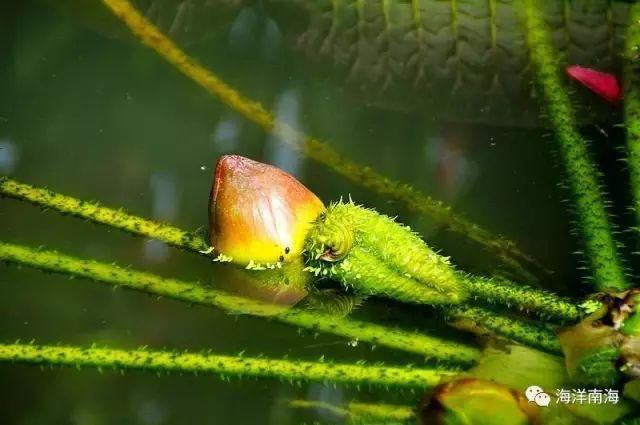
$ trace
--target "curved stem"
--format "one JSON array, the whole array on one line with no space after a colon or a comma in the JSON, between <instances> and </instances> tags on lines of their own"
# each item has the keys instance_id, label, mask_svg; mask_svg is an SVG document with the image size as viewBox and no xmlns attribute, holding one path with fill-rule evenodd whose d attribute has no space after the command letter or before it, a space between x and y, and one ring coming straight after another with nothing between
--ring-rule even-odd
<instances>
[{"instance_id":1,"label":"curved stem","mask_svg":"<svg viewBox=\"0 0 640 425\"><path fill-rule=\"evenodd\" d=\"M165 351L155 351L143 349L127 350L87 347L32 345L17 344L0 344L0 361L46 365L124 369L137 369L164 372L169 371L220 374L223 378L228 376L241 377L246 376L297 381L312 381L366 385L418 388L423 388L436 385L444 378L456 376L456 372L447 370L391 367L275 359Z\"/></svg>"},{"instance_id":2,"label":"curved stem","mask_svg":"<svg viewBox=\"0 0 640 425\"><path fill-rule=\"evenodd\" d=\"M330 333L348 338L385 346L413 353L452 364L468 365L474 362L481 354L476 348L420 334L320 313L287 308L225 293L196 283L164 278L155 275L92 260L86 260L64 255L53 251L37 250L32 248L0 242L0 260L11 262L49 271L90 279L119 287L123 287L178 300L219 308L227 312L253 315L268 318L315 331Z\"/></svg>"},{"instance_id":3,"label":"curved stem","mask_svg":"<svg viewBox=\"0 0 640 425\"><path fill-rule=\"evenodd\" d=\"M372 168L344 158L334 149L324 142L301 133L286 124L275 120L272 113L264 108L260 103L247 98L224 82L220 77L205 69L181 50L133 7L128 0L103 0L104 4L146 45L151 48L182 73L225 104L259 126L264 130L275 134L291 148L301 152L304 156L317 161L343 176L375 192L401 201L412 210L424 215L445 228L472 240L494 254L513 270L521 275L529 275L523 267L529 267L548 276L549 272L532 258L521 251L513 242L493 234L454 212L451 208L440 201L435 200L407 184L389 179Z\"/></svg>"},{"instance_id":4,"label":"curved stem","mask_svg":"<svg viewBox=\"0 0 640 425\"><path fill-rule=\"evenodd\" d=\"M569 186L575 200L575 207L580 230L584 240L586 253L597 289L602 290L611 288L619 290L627 289L628 283L619 256L609 220L596 169L589 156L587 142L578 132L573 110L567 91L560 78L562 68L557 54L552 45L551 36L541 15L539 2L531 0L518 1L520 12L527 28L526 34L532 61L537 69L537 78L546 102L546 112L555 134L566 171Z\"/></svg>"}]
</instances>

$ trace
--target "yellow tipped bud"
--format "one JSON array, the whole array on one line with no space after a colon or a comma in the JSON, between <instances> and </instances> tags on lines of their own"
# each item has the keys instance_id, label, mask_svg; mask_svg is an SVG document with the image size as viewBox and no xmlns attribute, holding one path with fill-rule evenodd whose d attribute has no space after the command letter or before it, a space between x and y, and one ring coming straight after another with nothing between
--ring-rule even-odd
<instances>
[{"instance_id":1,"label":"yellow tipped bud","mask_svg":"<svg viewBox=\"0 0 640 425\"><path fill-rule=\"evenodd\" d=\"M232 262L245 265L254 265L264 263L288 262L299 258L303 250L304 241L311 224L324 209L324 205L317 196L289 174L275 167L235 155L228 155L220 158L217 164L209 205L210 241L216 252L230 258Z\"/></svg>"}]
</instances>

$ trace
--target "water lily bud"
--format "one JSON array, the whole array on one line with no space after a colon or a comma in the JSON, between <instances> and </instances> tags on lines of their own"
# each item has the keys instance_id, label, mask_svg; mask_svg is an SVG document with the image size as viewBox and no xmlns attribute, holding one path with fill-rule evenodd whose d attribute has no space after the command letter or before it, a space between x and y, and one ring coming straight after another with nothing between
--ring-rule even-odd
<instances>
[{"instance_id":1,"label":"water lily bud","mask_svg":"<svg viewBox=\"0 0 640 425\"><path fill-rule=\"evenodd\" d=\"M629 379L640 378L640 302L640 293L637 288L619 293L600 294L596 297L602 302L602 307L575 326L562 331L558 336L562 346L569 375L575 383L598 386L619 386Z\"/></svg>"},{"instance_id":2,"label":"water lily bud","mask_svg":"<svg viewBox=\"0 0 640 425\"><path fill-rule=\"evenodd\" d=\"M437 387L429 394L424 399L418 414L422 424L429 425L536 425L541 424L539 409L535 404L530 402L520 393L502 384L490 381L471 378L464 378L442 384Z\"/></svg>"},{"instance_id":3,"label":"water lily bud","mask_svg":"<svg viewBox=\"0 0 640 425\"><path fill-rule=\"evenodd\" d=\"M216 253L226 259L238 264L259 267L263 264L285 263L300 257L307 232L311 224L325 208L319 198L292 176L275 167L235 155L228 155L220 158L217 164L209 206L210 242Z\"/></svg>"}]
</instances>

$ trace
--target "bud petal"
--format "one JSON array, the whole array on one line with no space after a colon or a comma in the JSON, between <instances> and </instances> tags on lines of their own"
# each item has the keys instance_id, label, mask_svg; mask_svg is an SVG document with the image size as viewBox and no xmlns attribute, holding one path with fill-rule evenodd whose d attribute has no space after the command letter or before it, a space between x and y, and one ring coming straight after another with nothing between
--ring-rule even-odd
<instances>
[{"instance_id":1,"label":"bud petal","mask_svg":"<svg viewBox=\"0 0 640 425\"><path fill-rule=\"evenodd\" d=\"M220 158L217 164L209 205L210 241L216 252L232 259L237 264L249 265L267 263L287 262L300 256L303 250L304 239L311 224L325 208L319 198L293 177L278 168L235 155L228 155Z\"/></svg>"},{"instance_id":2,"label":"bud petal","mask_svg":"<svg viewBox=\"0 0 640 425\"><path fill-rule=\"evenodd\" d=\"M617 79L613 74L598 71L588 68L574 65L568 67L566 71L568 75L582 84L606 100L612 103L619 101L622 97L622 89Z\"/></svg>"}]
</instances>

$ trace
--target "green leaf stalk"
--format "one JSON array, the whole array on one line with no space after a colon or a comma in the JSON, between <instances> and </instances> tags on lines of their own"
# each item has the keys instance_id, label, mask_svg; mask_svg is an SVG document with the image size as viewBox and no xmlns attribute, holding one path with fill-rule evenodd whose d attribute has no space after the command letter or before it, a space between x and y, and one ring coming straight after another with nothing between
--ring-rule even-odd
<instances>
[{"instance_id":1,"label":"green leaf stalk","mask_svg":"<svg viewBox=\"0 0 640 425\"><path fill-rule=\"evenodd\" d=\"M415 423L416 419L414 408L410 406L379 403L365 403L354 401L338 405L322 401L297 399L295 400L290 400L288 404L291 408L303 409L323 410L332 414L339 418L344 423L351 425L378 424L411 424Z\"/></svg>"},{"instance_id":2,"label":"green leaf stalk","mask_svg":"<svg viewBox=\"0 0 640 425\"><path fill-rule=\"evenodd\" d=\"M566 172L569 187L574 199L579 229L584 240L585 250L596 288L600 290L611 289L622 290L629 287L612 231L598 175L587 148L588 142L578 133L574 112L566 88L561 82L562 68L558 53L553 48L550 33L541 15L539 2L531 0L519 1L519 12L527 29L527 41L532 61L537 70L536 77L545 101L547 117L552 127Z\"/></svg>"},{"instance_id":3,"label":"green leaf stalk","mask_svg":"<svg viewBox=\"0 0 640 425\"><path fill-rule=\"evenodd\" d=\"M417 333L311 311L297 310L229 294L197 283L159 277L159 276L92 260L86 260L61 254L53 251L40 250L22 246L0 242L0 260L44 270L88 279L182 301L214 307L230 313L245 314L268 318L313 331L330 333L352 339L394 348L452 364L466 365L474 363L481 353L476 348Z\"/></svg>"},{"instance_id":4,"label":"green leaf stalk","mask_svg":"<svg viewBox=\"0 0 640 425\"><path fill-rule=\"evenodd\" d=\"M196 353L165 351L155 351L146 349L128 350L88 347L35 345L14 343L15 344L0 344L0 362L13 362L40 365L83 367L91 367L102 369L112 368L117 370L136 369L158 372L184 372L218 374L223 378L232 377L246 377L273 378L298 382L326 382L391 387L416 388L420 389L436 385L444 378L456 376L457 372L443 369L429 369L321 362L255 357L232 356L207 353Z\"/></svg>"},{"instance_id":5,"label":"green leaf stalk","mask_svg":"<svg viewBox=\"0 0 640 425\"><path fill-rule=\"evenodd\" d=\"M640 4L636 3L631 6L625 46L625 62L623 70L624 84L624 109L627 144L627 161L634 204L633 210L635 211L637 228L640 232Z\"/></svg>"}]
</instances>

